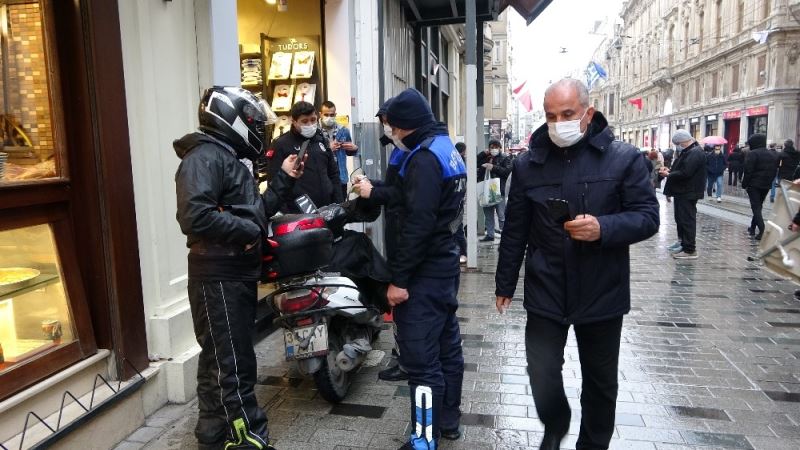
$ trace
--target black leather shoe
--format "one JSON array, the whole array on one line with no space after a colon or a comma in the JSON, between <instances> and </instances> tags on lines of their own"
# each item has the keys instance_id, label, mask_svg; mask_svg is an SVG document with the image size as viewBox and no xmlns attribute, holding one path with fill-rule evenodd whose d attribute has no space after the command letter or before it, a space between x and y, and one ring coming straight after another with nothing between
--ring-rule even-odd
<instances>
[{"instance_id":1,"label":"black leather shoe","mask_svg":"<svg viewBox=\"0 0 800 450\"><path fill-rule=\"evenodd\" d=\"M800 290L795 290L794 293L795 300L796 299L800 300Z\"/></svg>"},{"instance_id":2,"label":"black leather shoe","mask_svg":"<svg viewBox=\"0 0 800 450\"><path fill-rule=\"evenodd\" d=\"M749 235L751 236L755 235L755 229L752 227L748 227L748 229L747 230Z\"/></svg>"},{"instance_id":3,"label":"black leather shoe","mask_svg":"<svg viewBox=\"0 0 800 450\"><path fill-rule=\"evenodd\" d=\"M481 242L492 242L494 241L494 237L485 236L478 241Z\"/></svg>"},{"instance_id":4,"label":"black leather shoe","mask_svg":"<svg viewBox=\"0 0 800 450\"><path fill-rule=\"evenodd\" d=\"M442 428L440 431L441 437L448 440L457 440L461 437L462 433L460 428L457 428L450 430Z\"/></svg>"},{"instance_id":5,"label":"black leather shoe","mask_svg":"<svg viewBox=\"0 0 800 450\"><path fill-rule=\"evenodd\" d=\"M398 364L394 366L383 370L378 373L378 378L385 381L401 381L408 380L409 376Z\"/></svg>"},{"instance_id":6,"label":"black leather shoe","mask_svg":"<svg viewBox=\"0 0 800 450\"><path fill-rule=\"evenodd\" d=\"M561 435L549 434L546 432L540 445L540 450L559 450L561 441L563 440L564 434Z\"/></svg>"}]
</instances>

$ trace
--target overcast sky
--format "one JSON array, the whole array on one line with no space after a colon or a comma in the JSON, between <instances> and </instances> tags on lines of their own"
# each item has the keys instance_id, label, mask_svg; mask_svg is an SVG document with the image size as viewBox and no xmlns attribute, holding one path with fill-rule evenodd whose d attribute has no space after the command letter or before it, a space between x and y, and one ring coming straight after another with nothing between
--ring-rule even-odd
<instances>
[{"instance_id":1,"label":"overcast sky","mask_svg":"<svg viewBox=\"0 0 800 450\"><path fill-rule=\"evenodd\" d=\"M554 0L527 28L523 19L515 12L510 13L511 26L510 39L513 60L511 70L512 88L527 78L535 110L541 109L544 91L550 83L578 70L582 73L591 59L592 55L608 29L601 28L598 32L602 35L591 34L597 21L605 22L610 27L619 13L624 0ZM566 53L561 53L562 47L566 49Z\"/></svg>"}]
</instances>

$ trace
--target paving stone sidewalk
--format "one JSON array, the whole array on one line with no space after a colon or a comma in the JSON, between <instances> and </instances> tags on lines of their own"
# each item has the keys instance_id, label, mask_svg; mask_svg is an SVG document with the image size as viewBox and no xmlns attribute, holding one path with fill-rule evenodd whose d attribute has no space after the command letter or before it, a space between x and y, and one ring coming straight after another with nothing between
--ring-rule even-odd
<instances>
[{"instance_id":1,"label":"paving stone sidewalk","mask_svg":"<svg viewBox=\"0 0 800 450\"><path fill-rule=\"evenodd\" d=\"M800 304L792 295L797 285L746 259L757 250L741 224L702 213L698 215L698 261L674 261L665 248L676 240L671 207L661 195L661 232L632 249L632 311L624 320L620 362L616 427L611 449L800 449ZM507 315L498 315L494 307L494 269L496 265L496 245L480 244L479 271L462 274L459 314L466 364L462 409L465 433L458 442L443 441L442 449L491 449L504 450L538 448L543 430L530 396L524 350L525 311L517 300ZM312 383L283 361L282 336L276 332L258 343L259 372L258 399L269 415L271 438L277 449L396 449L405 441L408 430L408 390L404 383L386 383L376 378L383 365L361 369L344 404L332 406L318 396ZM194 402L187 405L169 405L147 419L147 425L129 437L118 449L196 449L192 433L196 417ZM563 372L574 421L563 448L575 448L580 417L581 374L575 340L571 332ZM392 337L386 329L377 346L388 353Z\"/></svg>"}]
</instances>

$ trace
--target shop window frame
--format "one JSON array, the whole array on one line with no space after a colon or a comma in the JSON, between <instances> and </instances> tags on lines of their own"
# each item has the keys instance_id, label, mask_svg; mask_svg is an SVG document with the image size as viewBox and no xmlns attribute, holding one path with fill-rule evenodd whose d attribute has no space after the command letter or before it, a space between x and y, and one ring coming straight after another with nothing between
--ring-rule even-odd
<instances>
[{"instance_id":1,"label":"shop window frame","mask_svg":"<svg viewBox=\"0 0 800 450\"><path fill-rule=\"evenodd\" d=\"M95 353L97 349L89 308L86 302L82 279L78 267L77 253L72 232L72 227L67 206L40 205L24 208L20 208L4 211L0 219L0 232L40 225L50 225L59 264L60 274L74 329L74 341L59 347L45 351L29 360L21 362L0 375L0 401Z\"/></svg>"},{"instance_id":2,"label":"shop window frame","mask_svg":"<svg viewBox=\"0 0 800 450\"><path fill-rule=\"evenodd\" d=\"M67 189L69 181L69 168L66 139L64 125L64 112L62 106L61 80L57 49L55 43L55 14L52 0L0 0L0 8L6 8L11 5L39 4L42 26L42 44L45 58L44 62L47 79L48 95L48 102L50 110L50 118L53 136L53 149L56 166L56 176L47 178L13 181L0 183L0 191L4 200L0 208L13 205L22 205L65 200L68 195L57 195L57 191ZM8 47L3 37L2 49L5 53ZM42 190L43 185L48 188Z\"/></svg>"}]
</instances>

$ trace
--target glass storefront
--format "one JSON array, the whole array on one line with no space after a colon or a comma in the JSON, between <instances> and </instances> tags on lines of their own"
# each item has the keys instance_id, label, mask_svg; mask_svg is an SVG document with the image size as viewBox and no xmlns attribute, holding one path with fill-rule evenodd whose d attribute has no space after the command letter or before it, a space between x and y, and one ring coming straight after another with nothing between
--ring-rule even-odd
<instances>
[{"instance_id":1,"label":"glass storefront","mask_svg":"<svg viewBox=\"0 0 800 450\"><path fill-rule=\"evenodd\" d=\"M0 3L0 82L2 89L0 97L0 185L33 180L58 177L61 167L51 118L50 93L48 79L49 72L45 52L41 10L38 2L28 2Z\"/></svg>"},{"instance_id":2,"label":"glass storefront","mask_svg":"<svg viewBox=\"0 0 800 450\"><path fill-rule=\"evenodd\" d=\"M718 128L718 121L716 115L711 115L706 117L705 136L718 136L719 129Z\"/></svg>"},{"instance_id":3,"label":"glass storefront","mask_svg":"<svg viewBox=\"0 0 800 450\"><path fill-rule=\"evenodd\" d=\"M49 224L0 231L0 374L45 352L69 344L75 340L74 326L61 274L61 265L56 249L53 233Z\"/></svg>"},{"instance_id":4,"label":"glass storefront","mask_svg":"<svg viewBox=\"0 0 800 450\"><path fill-rule=\"evenodd\" d=\"M748 117L748 136L751 136L756 133L767 134L768 122L768 115L761 115L763 116Z\"/></svg>"},{"instance_id":5,"label":"glass storefront","mask_svg":"<svg viewBox=\"0 0 800 450\"><path fill-rule=\"evenodd\" d=\"M238 0L238 21L242 86L266 100L279 117L273 138L288 130L290 120L288 113L294 103L301 101L312 103L319 110L326 97L324 70L324 53L322 45L322 6L319 0L295 0L282 7L278 4L270 4L262 0Z\"/></svg>"}]
</instances>

